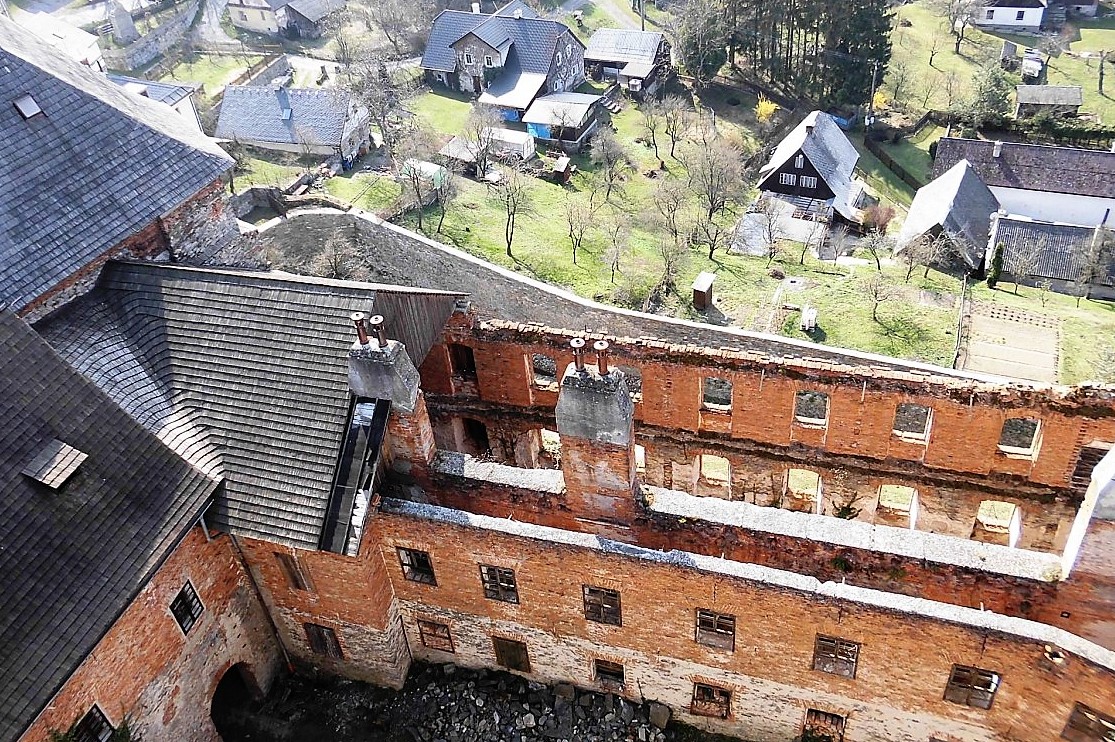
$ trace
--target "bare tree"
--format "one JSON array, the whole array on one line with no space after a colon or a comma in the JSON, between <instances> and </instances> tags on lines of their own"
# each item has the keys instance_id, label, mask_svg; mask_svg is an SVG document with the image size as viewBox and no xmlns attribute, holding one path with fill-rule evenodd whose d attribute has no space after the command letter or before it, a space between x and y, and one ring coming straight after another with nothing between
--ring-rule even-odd
<instances>
[{"instance_id":1,"label":"bare tree","mask_svg":"<svg viewBox=\"0 0 1115 742\"><path fill-rule=\"evenodd\" d=\"M610 128L602 128L591 137L591 156L593 163L599 166L599 172L605 191L604 198L608 202L614 190L623 193L623 181L625 173L631 169L631 160L625 148Z\"/></svg>"},{"instance_id":2,"label":"bare tree","mask_svg":"<svg viewBox=\"0 0 1115 742\"><path fill-rule=\"evenodd\" d=\"M688 253L689 249L685 236L660 235L656 243L656 248L663 264L663 271L658 288L669 289L673 287L679 270Z\"/></svg>"},{"instance_id":3,"label":"bare tree","mask_svg":"<svg viewBox=\"0 0 1115 742\"><path fill-rule=\"evenodd\" d=\"M682 159L688 171L689 185L702 203L709 220L732 204L738 202L744 191L743 166L744 152L724 137L712 134L686 148Z\"/></svg>"},{"instance_id":4,"label":"bare tree","mask_svg":"<svg viewBox=\"0 0 1115 742\"><path fill-rule=\"evenodd\" d=\"M320 252L314 255L304 267L309 274L330 279L362 281L368 279L368 270L365 262L356 247L354 238L340 230L335 230L325 242Z\"/></svg>"},{"instance_id":5,"label":"bare tree","mask_svg":"<svg viewBox=\"0 0 1115 742\"><path fill-rule=\"evenodd\" d=\"M1048 248L1048 242L1044 237L1028 243L1011 245L1009 249L1004 251L1004 266L1006 271L1010 273L1014 288L1013 293L1017 294L1020 280L1029 276L1036 267L1043 253Z\"/></svg>"},{"instance_id":6,"label":"bare tree","mask_svg":"<svg viewBox=\"0 0 1115 742\"><path fill-rule=\"evenodd\" d=\"M1098 71L1098 91L1102 96L1104 93L1104 68L1109 52L1105 50L1100 52Z\"/></svg>"},{"instance_id":7,"label":"bare tree","mask_svg":"<svg viewBox=\"0 0 1115 742\"><path fill-rule=\"evenodd\" d=\"M897 289L889 284L881 273L877 272L861 283L862 291L872 302L872 320L879 323L878 310L881 304L897 297Z\"/></svg>"},{"instance_id":8,"label":"bare tree","mask_svg":"<svg viewBox=\"0 0 1115 742\"><path fill-rule=\"evenodd\" d=\"M494 189L496 199L503 207L506 215L505 230L506 253L508 257L513 257L512 245L518 217L534 213L534 202L526 180L517 170L504 170L502 180Z\"/></svg>"},{"instance_id":9,"label":"bare tree","mask_svg":"<svg viewBox=\"0 0 1115 742\"><path fill-rule=\"evenodd\" d=\"M1087 296L1093 283L1102 279L1115 254L1115 232L1104 227L1098 227L1090 242L1078 248L1074 257L1077 270L1072 282L1072 289L1078 308L1082 298Z\"/></svg>"},{"instance_id":10,"label":"bare tree","mask_svg":"<svg viewBox=\"0 0 1115 742\"><path fill-rule=\"evenodd\" d=\"M573 263L577 265L577 254L593 224L593 212L586 204L579 200L567 199L565 205L565 215L571 246Z\"/></svg>"},{"instance_id":11,"label":"bare tree","mask_svg":"<svg viewBox=\"0 0 1115 742\"><path fill-rule=\"evenodd\" d=\"M961 43L964 39L966 31L971 24L979 15L984 7L988 4L989 0L935 0L935 6L938 12L945 18L954 37L954 53L959 55Z\"/></svg>"},{"instance_id":12,"label":"bare tree","mask_svg":"<svg viewBox=\"0 0 1115 742\"><path fill-rule=\"evenodd\" d=\"M686 212L686 204L691 194L681 180L671 177L659 180L652 195L655 211L654 218L676 242L685 230Z\"/></svg>"},{"instance_id":13,"label":"bare tree","mask_svg":"<svg viewBox=\"0 0 1115 742\"><path fill-rule=\"evenodd\" d=\"M391 72L385 59L379 54L368 52L361 55L347 67L339 80L339 90L353 94L356 103L367 108L371 121L380 132L389 156L394 160L396 146L405 128L402 119L402 105L417 93L418 87L414 79L405 71Z\"/></svg>"},{"instance_id":14,"label":"bare tree","mask_svg":"<svg viewBox=\"0 0 1115 742\"><path fill-rule=\"evenodd\" d=\"M439 217L436 232L440 235L449 206L458 197L460 192L458 180L458 174L448 167L445 167L440 179L434 183L434 196L439 209Z\"/></svg>"},{"instance_id":15,"label":"bare tree","mask_svg":"<svg viewBox=\"0 0 1115 742\"><path fill-rule=\"evenodd\" d=\"M357 56L358 38L350 31L351 7L345 7L329 15L322 21L323 35L331 39L334 43L336 61L343 66L348 66L356 60Z\"/></svg>"},{"instance_id":16,"label":"bare tree","mask_svg":"<svg viewBox=\"0 0 1115 742\"><path fill-rule=\"evenodd\" d=\"M502 120L498 109L492 105L478 103L473 106L466 121L463 136L474 159L478 178L483 178L491 163L496 146L495 131L500 127Z\"/></svg>"},{"instance_id":17,"label":"bare tree","mask_svg":"<svg viewBox=\"0 0 1115 742\"><path fill-rule=\"evenodd\" d=\"M629 238L629 221L627 215L614 208L601 227L608 241L605 259L608 264L611 274L611 283L616 284L616 274L621 271L621 261L626 252Z\"/></svg>"},{"instance_id":18,"label":"bare tree","mask_svg":"<svg viewBox=\"0 0 1115 742\"><path fill-rule=\"evenodd\" d=\"M936 56L940 51L942 39L940 34L935 31L932 36L929 51L929 56L928 63L931 68L935 68L934 62Z\"/></svg>"},{"instance_id":19,"label":"bare tree","mask_svg":"<svg viewBox=\"0 0 1115 742\"><path fill-rule=\"evenodd\" d=\"M907 65L901 62L893 62L887 67L886 81L890 89L892 99L895 105L904 110L907 106L907 98L913 86L915 78L914 71Z\"/></svg>"},{"instance_id":20,"label":"bare tree","mask_svg":"<svg viewBox=\"0 0 1115 742\"><path fill-rule=\"evenodd\" d=\"M374 13L369 15L385 36L397 55L402 55L411 50L411 38L420 29L426 27L433 16L433 4L414 0L376 0Z\"/></svg>"},{"instance_id":21,"label":"bare tree","mask_svg":"<svg viewBox=\"0 0 1115 742\"><path fill-rule=\"evenodd\" d=\"M764 254L767 259L768 268L782 253L784 234L781 218L782 202L772 197L761 196L755 206L755 211L759 216L763 237Z\"/></svg>"},{"instance_id":22,"label":"bare tree","mask_svg":"<svg viewBox=\"0 0 1115 742\"><path fill-rule=\"evenodd\" d=\"M659 110L662 120L663 129L670 140L670 156L675 158L675 149L678 142L683 140L688 129L690 112L689 104L681 97L677 95L668 95L658 105Z\"/></svg>"},{"instance_id":23,"label":"bare tree","mask_svg":"<svg viewBox=\"0 0 1115 742\"><path fill-rule=\"evenodd\" d=\"M871 230L860 241L859 248L867 252L876 264L877 271L882 271L881 260L883 256L890 252L893 247L893 241L884 234L875 230Z\"/></svg>"},{"instance_id":24,"label":"bare tree","mask_svg":"<svg viewBox=\"0 0 1115 742\"><path fill-rule=\"evenodd\" d=\"M417 224L419 231L424 231L423 216L424 208L431 197L435 195L440 178L440 172L435 171L430 166L437 151L438 141L435 134L426 128L413 128L401 139L398 145L399 153L404 165L400 172L400 177L409 200L413 203L417 216Z\"/></svg>"},{"instance_id":25,"label":"bare tree","mask_svg":"<svg viewBox=\"0 0 1115 742\"><path fill-rule=\"evenodd\" d=\"M724 246L731 231L722 224L717 219L701 214L696 219L693 226L693 244L702 245L708 249L708 258L712 260L717 249Z\"/></svg>"},{"instance_id":26,"label":"bare tree","mask_svg":"<svg viewBox=\"0 0 1115 742\"><path fill-rule=\"evenodd\" d=\"M645 139L651 145L656 159L660 159L657 135L663 124L663 120L657 99L649 98L639 107L640 119Z\"/></svg>"}]
</instances>

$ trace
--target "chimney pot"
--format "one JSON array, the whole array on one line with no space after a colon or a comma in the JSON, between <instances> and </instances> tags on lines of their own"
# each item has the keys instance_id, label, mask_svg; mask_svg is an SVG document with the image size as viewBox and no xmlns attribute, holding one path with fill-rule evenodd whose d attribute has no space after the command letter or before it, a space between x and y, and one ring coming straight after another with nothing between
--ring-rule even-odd
<instances>
[{"instance_id":1,"label":"chimney pot","mask_svg":"<svg viewBox=\"0 0 1115 742\"><path fill-rule=\"evenodd\" d=\"M367 345L369 340L365 323L365 314L362 312L356 312L351 314L350 318L353 322L355 326L358 338L359 345Z\"/></svg>"},{"instance_id":2,"label":"chimney pot","mask_svg":"<svg viewBox=\"0 0 1115 742\"><path fill-rule=\"evenodd\" d=\"M600 375L606 375L609 373L608 358L608 353L609 343L604 340L600 340L595 342L593 347L597 354L597 364Z\"/></svg>"},{"instance_id":3,"label":"chimney pot","mask_svg":"<svg viewBox=\"0 0 1115 742\"><path fill-rule=\"evenodd\" d=\"M374 335L377 342L381 348L385 348L387 345L387 338L383 327L384 319L382 315L375 315L369 319L372 332Z\"/></svg>"},{"instance_id":4,"label":"chimney pot","mask_svg":"<svg viewBox=\"0 0 1115 742\"><path fill-rule=\"evenodd\" d=\"M575 366L578 371L584 371L584 352L585 340L582 338L574 338L570 340L570 345L573 351L574 361Z\"/></svg>"}]
</instances>

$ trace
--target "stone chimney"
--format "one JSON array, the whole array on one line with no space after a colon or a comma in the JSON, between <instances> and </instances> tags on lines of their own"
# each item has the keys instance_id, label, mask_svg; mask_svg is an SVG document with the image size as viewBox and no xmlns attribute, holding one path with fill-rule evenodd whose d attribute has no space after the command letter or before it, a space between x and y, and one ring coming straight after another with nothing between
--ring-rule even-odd
<instances>
[{"instance_id":1,"label":"stone chimney","mask_svg":"<svg viewBox=\"0 0 1115 742\"><path fill-rule=\"evenodd\" d=\"M385 443L389 445L393 468L397 471L418 474L425 472L435 453L432 427L419 385L420 377L403 344L395 340L387 339L382 316L376 315L370 319L370 331L365 322L365 314L358 312L351 315L358 336L349 352L349 387L355 396L390 401L391 407Z\"/></svg>"},{"instance_id":2,"label":"stone chimney","mask_svg":"<svg viewBox=\"0 0 1115 742\"><path fill-rule=\"evenodd\" d=\"M578 338L571 341L574 357L562 376L556 411L557 427L562 446L561 461L569 505L586 525L585 529L615 538L624 538L625 526L635 517L635 496L637 489L635 473L634 407L624 375L620 370L609 365L607 341L599 341L594 344L596 363L585 363L584 340Z\"/></svg>"}]
</instances>

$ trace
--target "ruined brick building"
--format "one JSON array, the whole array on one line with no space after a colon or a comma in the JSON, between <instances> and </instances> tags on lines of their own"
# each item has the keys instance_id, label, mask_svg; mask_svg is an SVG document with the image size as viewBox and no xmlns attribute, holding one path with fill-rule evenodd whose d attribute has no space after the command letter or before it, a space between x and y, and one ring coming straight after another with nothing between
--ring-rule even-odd
<instances>
[{"instance_id":1,"label":"ruined brick building","mask_svg":"<svg viewBox=\"0 0 1115 742\"><path fill-rule=\"evenodd\" d=\"M126 718L148 740L215 740L211 699L229 685L262 694L287 666L399 686L414 659L488 667L661 701L685 722L755 740L791 740L808 730L851 741L1111 740L1115 725L1115 389L1097 386L1056 387L984 376L600 306L554 290L361 214L315 211L292 217L269 230L273 240L317 240L340 229L365 246L380 283L368 284L187 264L188 253L158 263L115 259L131 235L111 236L65 263L43 235L21 236L32 214L52 219L61 196L43 188L17 213L0 210L5 308L0 322L0 739L38 742L76 722L82 739L99 740ZM27 118L11 100L0 107L12 151L79 102L85 81L64 61L39 61L25 77L0 74L0 96L33 95L40 112ZM150 228L169 246L179 239L210 256L225 216L208 189L219 173L170 200L209 203L207 216L168 222L168 203L134 217L132 235ZM123 116L130 126L153 127L140 103L95 97L86 119ZM16 69L37 50L0 19L0 68ZM70 88L64 96L35 95L48 78ZM0 159L0 178L13 182L12 159ZM78 227L57 244L78 245Z\"/></svg>"}]
</instances>

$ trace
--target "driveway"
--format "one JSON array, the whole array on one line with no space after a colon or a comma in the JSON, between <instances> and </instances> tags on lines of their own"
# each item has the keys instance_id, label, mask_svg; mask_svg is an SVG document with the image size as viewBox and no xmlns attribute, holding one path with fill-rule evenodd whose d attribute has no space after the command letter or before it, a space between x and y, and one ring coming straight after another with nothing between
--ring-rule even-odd
<instances>
[{"instance_id":1,"label":"driveway","mask_svg":"<svg viewBox=\"0 0 1115 742\"><path fill-rule=\"evenodd\" d=\"M227 6L227 0L204 0L205 5L202 19L199 23L195 32L198 39L203 42L220 43L238 43L238 40L228 35L220 25L220 20Z\"/></svg>"}]
</instances>

